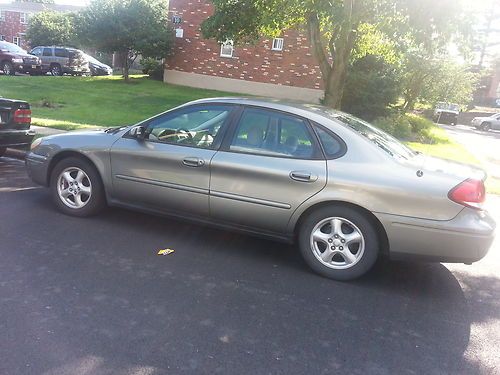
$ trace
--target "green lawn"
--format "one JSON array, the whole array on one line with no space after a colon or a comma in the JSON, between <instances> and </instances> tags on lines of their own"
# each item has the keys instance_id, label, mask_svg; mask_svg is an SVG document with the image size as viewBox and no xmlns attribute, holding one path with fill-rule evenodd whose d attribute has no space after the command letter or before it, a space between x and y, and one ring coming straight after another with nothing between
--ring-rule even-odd
<instances>
[{"instance_id":1,"label":"green lawn","mask_svg":"<svg viewBox=\"0 0 500 375\"><path fill-rule=\"evenodd\" d=\"M28 101L32 105L33 119L33 125L46 126L69 130L85 127L102 126L117 126L131 124L189 101L206 97L225 96L232 94L215 91L175 86L152 80L144 76L133 76L132 83L125 83L120 76L100 77L58 77L44 76L40 77L18 76L14 77L0 76L0 96Z\"/></svg>"}]
</instances>

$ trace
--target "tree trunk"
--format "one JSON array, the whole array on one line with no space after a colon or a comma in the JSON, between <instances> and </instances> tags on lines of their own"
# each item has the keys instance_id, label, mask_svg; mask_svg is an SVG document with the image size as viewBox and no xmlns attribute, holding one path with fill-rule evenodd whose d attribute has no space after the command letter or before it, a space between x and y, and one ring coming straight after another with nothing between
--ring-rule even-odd
<instances>
[{"instance_id":1,"label":"tree trunk","mask_svg":"<svg viewBox=\"0 0 500 375\"><path fill-rule=\"evenodd\" d=\"M129 62L128 51L125 53L123 53L123 75L125 82L129 82Z\"/></svg>"}]
</instances>

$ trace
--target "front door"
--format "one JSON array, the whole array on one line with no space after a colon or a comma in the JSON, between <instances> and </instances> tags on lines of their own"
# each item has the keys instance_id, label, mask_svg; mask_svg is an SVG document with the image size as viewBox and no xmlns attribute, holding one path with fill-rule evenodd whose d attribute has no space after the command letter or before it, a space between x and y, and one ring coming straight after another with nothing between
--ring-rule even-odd
<instances>
[{"instance_id":1,"label":"front door","mask_svg":"<svg viewBox=\"0 0 500 375\"><path fill-rule=\"evenodd\" d=\"M243 112L237 125L228 136L221 150L213 157L211 165L210 201L210 212L212 217L232 224L262 229L272 232L283 233L286 229L289 219L299 205L323 189L327 179L326 162L321 152L316 138L308 122L300 118L279 112L255 108L247 108Z\"/></svg>"},{"instance_id":2,"label":"front door","mask_svg":"<svg viewBox=\"0 0 500 375\"><path fill-rule=\"evenodd\" d=\"M172 112L168 112L149 121L146 125L144 137L134 138L127 134L113 145L111 152L113 191L113 198L119 201L160 211L179 213L190 216L208 216L208 197L210 173L210 162L215 153L232 112L233 106L209 104L188 106Z\"/></svg>"}]
</instances>

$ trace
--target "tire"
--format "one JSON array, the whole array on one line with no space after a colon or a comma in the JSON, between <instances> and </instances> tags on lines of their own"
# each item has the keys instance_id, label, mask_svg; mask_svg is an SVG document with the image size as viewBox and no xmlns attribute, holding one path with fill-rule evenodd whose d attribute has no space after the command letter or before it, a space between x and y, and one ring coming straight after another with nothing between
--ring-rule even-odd
<instances>
[{"instance_id":1,"label":"tire","mask_svg":"<svg viewBox=\"0 0 500 375\"><path fill-rule=\"evenodd\" d=\"M6 147L0 147L0 157L4 156L4 155L6 151Z\"/></svg>"},{"instance_id":2,"label":"tire","mask_svg":"<svg viewBox=\"0 0 500 375\"><path fill-rule=\"evenodd\" d=\"M377 260L379 252L379 239L374 226L364 214L354 209L345 206L331 205L316 209L303 221L299 229L299 246L302 257L312 270L321 275L335 280L344 281L356 279L370 270ZM321 240L316 241L311 233L320 231ZM333 230L332 221L339 230ZM321 255L328 260L320 260ZM359 240L352 240L359 235ZM339 233L337 239L334 233ZM340 226L336 225L340 222Z\"/></svg>"},{"instance_id":3,"label":"tire","mask_svg":"<svg viewBox=\"0 0 500 375\"><path fill-rule=\"evenodd\" d=\"M11 76L15 75L15 71L14 67L12 63L8 61L4 61L1 66L1 70L3 71L5 75L11 75Z\"/></svg>"},{"instance_id":4,"label":"tire","mask_svg":"<svg viewBox=\"0 0 500 375\"><path fill-rule=\"evenodd\" d=\"M61 66L58 64L53 64L52 66L51 64L50 71L52 76L62 76L63 74Z\"/></svg>"},{"instance_id":5,"label":"tire","mask_svg":"<svg viewBox=\"0 0 500 375\"><path fill-rule=\"evenodd\" d=\"M94 215L101 211L106 205L105 192L101 178L96 168L87 161L81 158L75 157L69 157L62 160L56 165L51 174L50 185L51 194L56 207L62 212L68 215L80 217L85 217ZM79 173L83 171L83 175Z\"/></svg>"},{"instance_id":6,"label":"tire","mask_svg":"<svg viewBox=\"0 0 500 375\"><path fill-rule=\"evenodd\" d=\"M481 129L486 132L488 132L490 130L491 126L491 124L487 122L485 122L481 124Z\"/></svg>"}]
</instances>

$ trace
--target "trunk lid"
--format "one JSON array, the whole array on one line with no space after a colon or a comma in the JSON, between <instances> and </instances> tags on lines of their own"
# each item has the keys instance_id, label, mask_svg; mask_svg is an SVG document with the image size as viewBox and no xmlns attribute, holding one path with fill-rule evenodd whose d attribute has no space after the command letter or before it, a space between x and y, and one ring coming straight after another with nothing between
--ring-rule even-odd
<instances>
[{"instance_id":1,"label":"trunk lid","mask_svg":"<svg viewBox=\"0 0 500 375\"><path fill-rule=\"evenodd\" d=\"M11 129L19 130L30 129L30 123L18 123L14 121L14 115L17 110L30 110L30 106L27 102L15 100L0 98L0 130Z\"/></svg>"}]
</instances>

